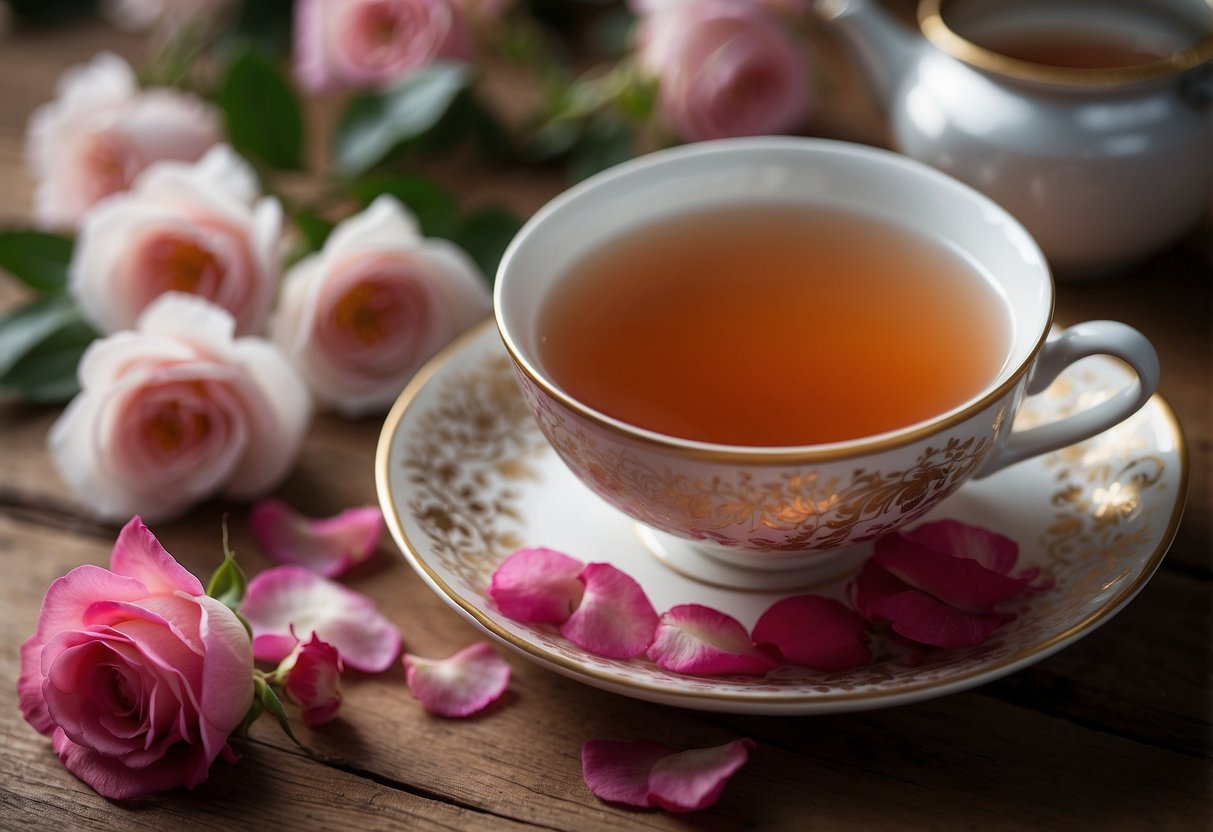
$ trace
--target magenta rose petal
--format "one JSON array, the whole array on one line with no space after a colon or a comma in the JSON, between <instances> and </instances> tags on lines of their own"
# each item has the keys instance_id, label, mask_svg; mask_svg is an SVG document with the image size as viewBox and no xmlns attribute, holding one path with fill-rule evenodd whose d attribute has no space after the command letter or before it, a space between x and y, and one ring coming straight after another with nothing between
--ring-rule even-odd
<instances>
[{"instance_id":1,"label":"magenta rose petal","mask_svg":"<svg viewBox=\"0 0 1213 832\"><path fill-rule=\"evenodd\" d=\"M676 749L655 742L645 741L630 742L606 740L589 740L582 745L583 779L590 791L601 800L641 808L649 808L653 805L649 798L649 778L655 764L661 759L678 753Z\"/></svg>"},{"instance_id":2,"label":"magenta rose petal","mask_svg":"<svg viewBox=\"0 0 1213 832\"><path fill-rule=\"evenodd\" d=\"M753 630L753 641L758 645L768 645L776 649L785 661L825 672L839 672L868 664L872 658L867 628L863 618L839 601L814 595L801 595L783 599L775 603L761 615Z\"/></svg>"},{"instance_id":3,"label":"magenta rose petal","mask_svg":"<svg viewBox=\"0 0 1213 832\"><path fill-rule=\"evenodd\" d=\"M566 621L581 601L585 586L580 576L585 567L583 562L551 549L536 547L517 550L504 560L493 573L488 594L503 614L517 621L560 624Z\"/></svg>"},{"instance_id":4,"label":"magenta rose petal","mask_svg":"<svg viewBox=\"0 0 1213 832\"><path fill-rule=\"evenodd\" d=\"M403 659L409 691L429 712L442 716L455 718L468 716L480 711L503 695L508 686L511 672L508 664L485 642L478 642L445 659L437 660L406 654Z\"/></svg>"},{"instance_id":5,"label":"magenta rose petal","mask_svg":"<svg viewBox=\"0 0 1213 832\"><path fill-rule=\"evenodd\" d=\"M277 672L282 679L282 689L287 698L301 708L303 721L313 727L326 723L336 716L342 702L340 679L343 668L343 662L337 650L313 633L309 642L298 644L291 657L284 661Z\"/></svg>"},{"instance_id":6,"label":"magenta rose petal","mask_svg":"<svg viewBox=\"0 0 1213 832\"><path fill-rule=\"evenodd\" d=\"M972 558L993 571L1005 575L1010 573L1018 560L1018 545L1009 538L986 529L953 520L942 520L922 524L909 531L903 532L904 536L922 545L954 556Z\"/></svg>"},{"instance_id":7,"label":"magenta rose petal","mask_svg":"<svg viewBox=\"0 0 1213 832\"><path fill-rule=\"evenodd\" d=\"M876 539L872 561L911 586L924 591L944 602L967 610L988 610L1020 593L1029 581L995 572L973 559L949 554L925 546L913 539L898 533L892 533Z\"/></svg>"},{"instance_id":8,"label":"magenta rose petal","mask_svg":"<svg viewBox=\"0 0 1213 832\"><path fill-rule=\"evenodd\" d=\"M281 662L299 640L306 640L314 633L337 650L346 665L357 670L376 673L387 669L400 651L400 633L378 610L370 598L298 566L280 566L263 571L250 581L241 611L253 630L253 652L258 659Z\"/></svg>"},{"instance_id":9,"label":"magenta rose petal","mask_svg":"<svg viewBox=\"0 0 1213 832\"><path fill-rule=\"evenodd\" d=\"M657 614L641 587L635 580L612 565L603 563L590 563L580 574L585 587L581 603L560 629L561 634L580 647L597 655L608 658L629 659L644 653L653 640L658 621Z\"/></svg>"},{"instance_id":10,"label":"magenta rose petal","mask_svg":"<svg viewBox=\"0 0 1213 832\"><path fill-rule=\"evenodd\" d=\"M986 640L995 629L1014 617L998 613L971 613L956 609L921 591L914 589L869 559L851 586L852 599L863 616L870 621L888 621L894 632L919 644L948 648L973 646Z\"/></svg>"},{"instance_id":11,"label":"magenta rose petal","mask_svg":"<svg viewBox=\"0 0 1213 832\"><path fill-rule=\"evenodd\" d=\"M755 744L751 739L743 738L718 747L688 750L662 758L654 764L649 777L649 799L652 804L670 811L679 812L697 811L709 807L715 803L728 780L748 761L749 751Z\"/></svg>"},{"instance_id":12,"label":"magenta rose petal","mask_svg":"<svg viewBox=\"0 0 1213 832\"><path fill-rule=\"evenodd\" d=\"M384 527L380 508L370 506L350 508L332 517L316 519L306 517L281 500L269 499L254 504L249 516L250 529L260 545L272 559L283 564L295 564L326 577L334 577L369 559L375 551Z\"/></svg>"},{"instance_id":13,"label":"magenta rose petal","mask_svg":"<svg viewBox=\"0 0 1213 832\"><path fill-rule=\"evenodd\" d=\"M661 667L672 672L696 675L743 674L761 675L778 664L771 657L755 648L749 634L737 620L717 610L699 604L682 604L662 614L657 625L653 642L647 651L649 658Z\"/></svg>"}]
</instances>

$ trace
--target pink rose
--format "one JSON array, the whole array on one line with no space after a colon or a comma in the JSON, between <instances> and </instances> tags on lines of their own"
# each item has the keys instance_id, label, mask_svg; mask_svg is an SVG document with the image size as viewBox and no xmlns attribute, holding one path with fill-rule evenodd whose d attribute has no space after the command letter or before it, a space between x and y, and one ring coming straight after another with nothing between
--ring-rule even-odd
<instances>
[{"instance_id":1,"label":"pink rose","mask_svg":"<svg viewBox=\"0 0 1213 832\"><path fill-rule=\"evenodd\" d=\"M128 799L182 786L190 789L206 779L211 763L220 755L234 759L226 740L248 713L254 697L252 649L247 631L232 610L204 594L202 584L169 555L137 516L124 526L112 551L110 571L94 565L82 565L52 583L44 598L35 634L22 646L18 694L22 714L34 728L51 737L54 749L67 769L106 798Z\"/></svg>"},{"instance_id":2,"label":"pink rose","mask_svg":"<svg viewBox=\"0 0 1213 832\"><path fill-rule=\"evenodd\" d=\"M295 9L295 74L303 87L313 92L387 87L438 59L469 60L472 54L472 41L458 3L452 0L298 0Z\"/></svg>"},{"instance_id":3,"label":"pink rose","mask_svg":"<svg viewBox=\"0 0 1213 832\"><path fill-rule=\"evenodd\" d=\"M282 663L277 672L287 699L299 706L305 723L312 726L323 724L336 716L342 701L340 678L343 668L341 659L336 649L313 633L307 643L299 643L293 652Z\"/></svg>"},{"instance_id":4,"label":"pink rose","mask_svg":"<svg viewBox=\"0 0 1213 832\"><path fill-rule=\"evenodd\" d=\"M117 519L138 513L159 519L177 515L196 502L218 494L237 499L254 499L276 486L292 468L310 418L309 400L303 383L274 345L256 337L233 339L234 321L227 312L201 299L172 292L153 303L139 319L137 331L124 331L92 343L77 370L82 389L50 429L49 442L53 464L89 509L99 517Z\"/></svg>"},{"instance_id":5,"label":"pink rose","mask_svg":"<svg viewBox=\"0 0 1213 832\"><path fill-rule=\"evenodd\" d=\"M34 219L43 227L74 229L91 206L108 195L127 190L140 172L158 160L194 161L222 138L218 111L194 96L168 89L140 90L131 67L116 55L101 52L87 65L70 68L59 81L57 98L36 110L29 121L26 139L26 155L37 184L34 196Z\"/></svg>"},{"instance_id":6,"label":"pink rose","mask_svg":"<svg viewBox=\"0 0 1213 832\"><path fill-rule=\"evenodd\" d=\"M636 58L641 69L659 82L659 109L668 125L682 140L693 141L739 136L787 132L800 127L808 111L808 65L803 45L796 43L757 4L743 0L698 0L694 2L663 2L642 19L638 33Z\"/></svg>"},{"instance_id":7,"label":"pink rose","mask_svg":"<svg viewBox=\"0 0 1213 832\"><path fill-rule=\"evenodd\" d=\"M262 330L276 291L279 277L278 247L282 221L281 207L274 198L261 198L254 170L226 145L214 146L198 163L160 162L141 174L131 191L109 198L89 213L81 229L70 267L69 288L85 317L105 334L133 327L142 310L166 291L177 291L198 295L229 311L235 318L237 334L253 334Z\"/></svg>"},{"instance_id":8,"label":"pink rose","mask_svg":"<svg viewBox=\"0 0 1213 832\"><path fill-rule=\"evenodd\" d=\"M419 367L456 336L490 313L491 302L486 282L465 252L445 240L422 239L412 216L393 198L384 196L334 230L321 252L307 257L293 267L287 277L278 309L271 323L271 335L296 366L319 401L350 417L387 409Z\"/></svg>"}]
</instances>

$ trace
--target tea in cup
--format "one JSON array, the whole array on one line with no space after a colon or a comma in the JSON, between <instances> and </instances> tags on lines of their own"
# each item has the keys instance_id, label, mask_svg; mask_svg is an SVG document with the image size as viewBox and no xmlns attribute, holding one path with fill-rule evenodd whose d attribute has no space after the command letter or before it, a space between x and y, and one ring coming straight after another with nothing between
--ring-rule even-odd
<instances>
[{"instance_id":1,"label":"tea in cup","mask_svg":"<svg viewBox=\"0 0 1213 832\"><path fill-rule=\"evenodd\" d=\"M1019 223L985 196L930 167L887 151L840 142L793 138L753 138L701 143L652 154L603 172L556 198L524 225L502 259L495 290L496 321L538 425L565 464L598 495L645 526L694 544L696 551L744 569L794 569L918 519L967 480L1097 434L1128 417L1147 401L1158 383L1158 362L1152 346L1137 330L1111 321L1087 322L1052 336L1053 282L1041 251ZM1023 397L1041 392L1065 367L1092 353L1117 356L1135 369L1136 379L1107 402L1030 431L1010 430Z\"/></svg>"}]
</instances>

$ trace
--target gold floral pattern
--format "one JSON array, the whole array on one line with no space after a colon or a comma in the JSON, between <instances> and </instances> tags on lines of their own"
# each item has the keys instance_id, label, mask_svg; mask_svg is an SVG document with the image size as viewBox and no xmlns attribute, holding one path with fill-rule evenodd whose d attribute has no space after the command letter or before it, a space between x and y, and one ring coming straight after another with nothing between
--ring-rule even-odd
<instances>
[{"instance_id":1,"label":"gold floral pattern","mask_svg":"<svg viewBox=\"0 0 1213 832\"><path fill-rule=\"evenodd\" d=\"M688 529L695 538L727 545L741 538L750 550L793 552L814 549L824 550L874 539L894 527L917 519L957 488L983 461L994 445L990 438L947 438L941 446L925 448L911 467L885 472L859 468L844 474L823 475L818 468L769 474L745 470L730 480L714 475L695 476L666 467L657 468L632 451L602 446L555 407L524 377L519 378L541 430L572 470L584 472L587 484L614 506L646 524L678 534ZM995 418L1000 426L1005 412L1001 409ZM763 530L779 531L778 535L762 535Z\"/></svg>"},{"instance_id":2,"label":"gold floral pattern","mask_svg":"<svg viewBox=\"0 0 1213 832\"><path fill-rule=\"evenodd\" d=\"M405 507L430 540L434 553L462 579L486 585L495 561L523 544L523 522L519 512L519 484L539 478L533 460L549 450L546 441L538 434L513 380L508 360L503 355L445 381L439 403L421 414L400 460L412 489Z\"/></svg>"},{"instance_id":3,"label":"gold floral pattern","mask_svg":"<svg viewBox=\"0 0 1213 832\"><path fill-rule=\"evenodd\" d=\"M769 713L810 713L868 707L961 689L1012 671L1086 634L1143 586L1162 557L1178 522L1187 475L1182 439L1169 408L1157 397L1138 415L1099 437L1041 458L1029 460L967 487L935 514L1005 528L1021 546L1021 566L1039 568L1052 588L1022 596L1012 610L1016 618L973 649L929 651L920 663L887 644L871 666L828 675L786 665L762 677L690 677L664 671L645 658L623 661L592 656L568 642L551 627L520 624L496 613L486 591L494 568L517 545L539 545L555 514L595 510L596 498L564 471L533 420L494 332L487 332L449 358L395 424L384 427L391 444L385 459L392 521L418 569L454 604L518 650L587 682L645 698L687 706ZM1044 396L1032 398L1016 427L1051 420L1123 386L1123 371L1114 361L1092 360L1096 370L1068 374ZM788 478L727 495L746 522L802 522L822 484ZM912 500L935 487L928 472L951 454L980 461L974 447L943 447L923 456L910 470L864 491L872 501ZM750 620L773 599L750 593L726 593L719 607L742 620ZM696 601L707 589L681 576L662 572L663 592L685 602ZM617 540L633 542L619 560L649 558L630 532L618 532ZM788 514L753 507L773 502L766 489L776 489L789 505ZM567 431L563 451L586 452L578 433ZM699 485L666 482L656 475L653 487L694 492ZM842 598L845 588L842 580L819 591ZM690 495L686 511L699 511ZM631 525L618 515L616 526Z\"/></svg>"}]
</instances>

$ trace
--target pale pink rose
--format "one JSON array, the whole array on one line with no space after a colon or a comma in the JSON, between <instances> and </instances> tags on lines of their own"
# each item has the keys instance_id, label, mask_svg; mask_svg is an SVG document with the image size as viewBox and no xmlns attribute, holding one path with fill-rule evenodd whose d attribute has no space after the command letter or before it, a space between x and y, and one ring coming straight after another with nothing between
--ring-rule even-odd
<instances>
[{"instance_id":1,"label":"pale pink rose","mask_svg":"<svg viewBox=\"0 0 1213 832\"><path fill-rule=\"evenodd\" d=\"M99 8L102 15L117 27L130 30L145 30L155 27L173 31L189 25L211 28L216 18L224 16L235 4L235 0L102 0Z\"/></svg>"},{"instance_id":2,"label":"pale pink rose","mask_svg":"<svg viewBox=\"0 0 1213 832\"><path fill-rule=\"evenodd\" d=\"M179 514L193 504L217 494L244 501L260 497L277 485L293 466L311 415L306 387L278 349L268 341L252 337L233 339L234 322L229 313L199 298L171 292L154 302L139 319L137 331L123 331L92 343L77 368L82 389L50 429L49 446L55 467L88 509L101 518L118 519L136 514L164 519Z\"/></svg>"},{"instance_id":3,"label":"pale pink rose","mask_svg":"<svg viewBox=\"0 0 1213 832\"><path fill-rule=\"evenodd\" d=\"M470 60L472 54L472 42L460 5L454 0L297 0L295 8L294 47L296 76L303 87L314 92L388 87L438 59Z\"/></svg>"},{"instance_id":4,"label":"pale pink rose","mask_svg":"<svg viewBox=\"0 0 1213 832\"><path fill-rule=\"evenodd\" d=\"M414 218L394 198L383 196L361 213L342 222L332 233L322 251L298 262L287 275L280 302L270 326L272 336L299 370L319 402L351 417L387 409L419 367L452 339L491 312L491 301L486 282L465 252L445 240L421 238Z\"/></svg>"},{"instance_id":5,"label":"pale pink rose","mask_svg":"<svg viewBox=\"0 0 1213 832\"><path fill-rule=\"evenodd\" d=\"M22 714L32 726L52 739L54 749L67 769L106 798L130 799L178 787L192 788L205 780L215 757L235 758L226 741L248 713L254 697L253 657L248 633L232 610L204 594L202 584L169 555L137 516L123 527L111 555L111 570L92 565L80 566L52 583L44 598L35 634L22 645L18 693Z\"/></svg>"},{"instance_id":6,"label":"pale pink rose","mask_svg":"<svg viewBox=\"0 0 1213 832\"><path fill-rule=\"evenodd\" d=\"M44 228L74 229L90 207L105 196L127 190L140 172L158 160L195 161L222 138L218 110L191 95L168 89L140 90L131 67L117 55L101 52L87 65L70 68L59 81L57 98L35 110L28 124L25 153L37 184L34 196L34 218Z\"/></svg>"},{"instance_id":7,"label":"pale pink rose","mask_svg":"<svg viewBox=\"0 0 1213 832\"><path fill-rule=\"evenodd\" d=\"M256 177L250 166L226 145L216 145L198 163L159 162L141 174L131 190L105 200L87 215L81 228L70 267L69 288L85 317L105 334L132 327L142 311L164 292L175 291L198 295L229 311L235 317L237 334L253 334L262 331L280 280L278 249L283 216L277 199L261 197Z\"/></svg>"},{"instance_id":8,"label":"pale pink rose","mask_svg":"<svg viewBox=\"0 0 1213 832\"><path fill-rule=\"evenodd\" d=\"M328 722L336 716L342 701L340 679L343 667L339 653L333 646L323 641L313 632L309 641L299 643L279 667L276 674L282 681L283 690L288 700L299 706L305 723L314 726Z\"/></svg>"},{"instance_id":9,"label":"pale pink rose","mask_svg":"<svg viewBox=\"0 0 1213 832\"><path fill-rule=\"evenodd\" d=\"M739 136L790 132L801 126L809 108L809 76L805 47L792 39L759 5L741 0L698 0L664 4L642 19L637 38L637 62L641 69L659 81L659 109L669 128L683 140L694 141Z\"/></svg>"}]
</instances>

